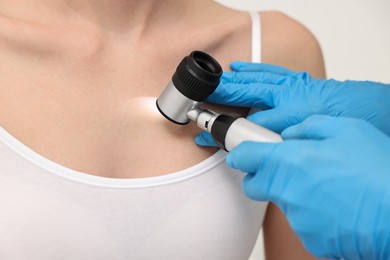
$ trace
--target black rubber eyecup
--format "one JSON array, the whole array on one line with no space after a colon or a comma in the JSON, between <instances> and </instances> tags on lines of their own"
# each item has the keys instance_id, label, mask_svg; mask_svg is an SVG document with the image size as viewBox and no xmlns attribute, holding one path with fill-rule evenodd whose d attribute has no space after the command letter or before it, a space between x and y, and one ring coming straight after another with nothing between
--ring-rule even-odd
<instances>
[{"instance_id":1,"label":"black rubber eyecup","mask_svg":"<svg viewBox=\"0 0 390 260\"><path fill-rule=\"evenodd\" d=\"M219 84L223 71L219 63L212 57L206 53L199 51L193 51L190 55L186 56L181 62L177 68L172 78L172 82L179 91L188 98L195 101L202 102L206 100L215 90Z\"/></svg>"}]
</instances>

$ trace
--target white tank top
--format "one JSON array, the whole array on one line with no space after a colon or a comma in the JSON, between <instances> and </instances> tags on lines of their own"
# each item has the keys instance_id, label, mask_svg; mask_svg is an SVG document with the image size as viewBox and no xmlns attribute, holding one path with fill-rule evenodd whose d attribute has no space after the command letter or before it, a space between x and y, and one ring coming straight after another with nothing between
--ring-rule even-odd
<instances>
[{"instance_id":1,"label":"white tank top","mask_svg":"<svg viewBox=\"0 0 390 260\"><path fill-rule=\"evenodd\" d=\"M0 259L37 259L42 260L65 259L174 259L243 260L248 258L252 250L261 227L267 204L252 201L243 195L241 185L243 174L228 168L225 164L225 151L220 151L199 164L179 172L157 177L134 179L115 179L94 176L72 170L45 158L30 149L0 127ZM252 48L253 61L260 61L260 21L258 13L252 13Z\"/></svg>"}]
</instances>

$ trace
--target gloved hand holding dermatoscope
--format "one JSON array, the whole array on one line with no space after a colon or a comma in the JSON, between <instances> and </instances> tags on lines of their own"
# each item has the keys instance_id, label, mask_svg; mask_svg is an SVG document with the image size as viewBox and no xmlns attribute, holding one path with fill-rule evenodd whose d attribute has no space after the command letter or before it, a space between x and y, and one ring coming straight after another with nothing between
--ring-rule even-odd
<instances>
[{"instance_id":1,"label":"gloved hand holding dermatoscope","mask_svg":"<svg viewBox=\"0 0 390 260\"><path fill-rule=\"evenodd\" d=\"M197 51L193 51L190 55L185 57L178 66L171 80L156 102L158 110L169 120L174 123L183 125L188 124L191 120L196 122L199 128L210 133L219 147L229 151L244 141L273 142L278 142L282 141L281 136L238 115L226 114L218 114L212 111L200 108L201 104L212 94L219 84L222 73L222 68L216 60L204 52Z\"/></svg>"}]
</instances>

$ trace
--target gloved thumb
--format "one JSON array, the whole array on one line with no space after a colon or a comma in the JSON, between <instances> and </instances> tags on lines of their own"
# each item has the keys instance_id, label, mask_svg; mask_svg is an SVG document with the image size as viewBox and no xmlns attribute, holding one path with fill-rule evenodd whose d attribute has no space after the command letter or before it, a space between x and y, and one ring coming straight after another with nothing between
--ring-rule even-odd
<instances>
[{"instance_id":1,"label":"gloved thumb","mask_svg":"<svg viewBox=\"0 0 390 260\"><path fill-rule=\"evenodd\" d=\"M294 113L288 110L279 108L275 108L269 110L261 111L248 116L248 120L249 120L270 130L275 132L280 133L284 130L289 127L297 124L303 121L305 118L298 113Z\"/></svg>"}]
</instances>

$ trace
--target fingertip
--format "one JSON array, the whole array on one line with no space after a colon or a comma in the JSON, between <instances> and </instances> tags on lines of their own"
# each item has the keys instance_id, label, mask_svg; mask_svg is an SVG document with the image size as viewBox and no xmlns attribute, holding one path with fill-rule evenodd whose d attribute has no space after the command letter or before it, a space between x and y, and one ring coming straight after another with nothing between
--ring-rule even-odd
<instances>
[{"instance_id":1,"label":"fingertip","mask_svg":"<svg viewBox=\"0 0 390 260\"><path fill-rule=\"evenodd\" d=\"M197 145L202 146L206 146L207 144L207 143L203 136L203 133L198 134L200 135L195 136L194 140Z\"/></svg>"},{"instance_id":2,"label":"fingertip","mask_svg":"<svg viewBox=\"0 0 390 260\"><path fill-rule=\"evenodd\" d=\"M232 155L233 156L231 152L226 156L226 162L229 167L234 168L233 161Z\"/></svg>"},{"instance_id":3,"label":"fingertip","mask_svg":"<svg viewBox=\"0 0 390 260\"><path fill-rule=\"evenodd\" d=\"M232 72L223 72L221 77L220 79L221 83L223 83L230 80L232 77Z\"/></svg>"},{"instance_id":4,"label":"fingertip","mask_svg":"<svg viewBox=\"0 0 390 260\"><path fill-rule=\"evenodd\" d=\"M297 125L291 126L285 129L281 132L281 135L282 139L286 140L288 139L292 139L296 136L297 128L298 126L299 128L299 124Z\"/></svg>"},{"instance_id":5,"label":"fingertip","mask_svg":"<svg viewBox=\"0 0 390 260\"><path fill-rule=\"evenodd\" d=\"M247 62L238 61L234 61L236 62L232 62L230 65L230 68L233 70L239 70L239 69L247 64Z\"/></svg>"},{"instance_id":6,"label":"fingertip","mask_svg":"<svg viewBox=\"0 0 390 260\"><path fill-rule=\"evenodd\" d=\"M202 132L196 136L195 136L194 140L197 145L202 146L216 146L216 145L211 135L207 132L204 131Z\"/></svg>"},{"instance_id":7,"label":"fingertip","mask_svg":"<svg viewBox=\"0 0 390 260\"><path fill-rule=\"evenodd\" d=\"M196 144L200 146L204 146L204 141L202 137L201 138L200 134L196 136L195 136L194 140Z\"/></svg>"},{"instance_id":8,"label":"fingertip","mask_svg":"<svg viewBox=\"0 0 390 260\"><path fill-rule=\"evenodd\" d=\"M281 137L286 140L289 139L300 139L306 135L302 133L305 133L306 132L309 127L310 129L309 125L313 125L313 116L309 116L309 117L294 125L292 125L284 129L281 133Z\"/></svg>"},{"instance_id":9,"label":"fingertip","mask_svg":"<svg viewBox=\"0 0 390 260\"><path fill-rule=\"evenodd\" d=\"M280 133L287 128L293 123L295 123L296 117L293 117L293 120L291 115L285 113L279 109L269 109L271 110L266 110L255 113L247 117L248 119L249 120L268 129L277 133Z\"/></svg>"},{"instance_id":10,"label":"fingertip","mask_svg":"<svg viewBox=\"0 0 390 260\"><path fill-rule=\"evenodd\" d=\"M258 112L257 112L248 116L247 118L248 120L266 128L270 129L270 130L274 131L274 130L271 123L270 118L266 116L263 116L263 114L267 114L266 111L260 111Z\"/></svg>"}]
</instances>

